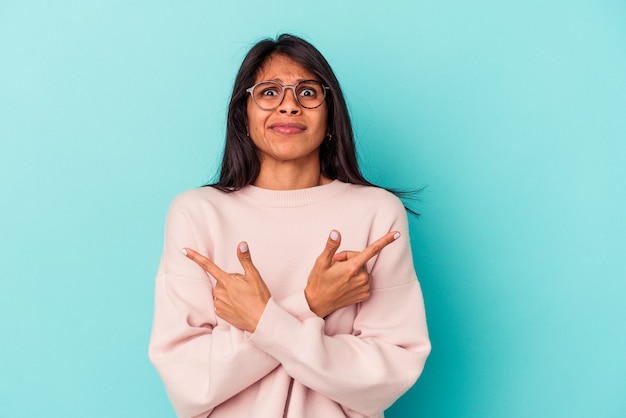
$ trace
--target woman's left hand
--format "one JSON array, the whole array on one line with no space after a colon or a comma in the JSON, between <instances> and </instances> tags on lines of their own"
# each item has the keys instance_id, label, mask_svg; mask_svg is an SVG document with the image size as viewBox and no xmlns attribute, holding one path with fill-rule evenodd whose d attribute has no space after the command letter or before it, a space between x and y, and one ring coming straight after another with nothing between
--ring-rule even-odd
<instances>
[{"instance_id":1,"label":"woman's left hand","mask_svg":"<svg viewBox=\"0 0 626 418\"><path fill-rule=\"evenodd\" d=\"M252 261L247 243L243 242L238 245L237 255L244 270L244 274L225 272L208 258L189 248L184 249L185 255L196 263L215 278L217 282L213 291L215 311L217 315L234 326L245 331L254 332L260 318L271 295L266 285Z\"/></svg>"}]
</instances>

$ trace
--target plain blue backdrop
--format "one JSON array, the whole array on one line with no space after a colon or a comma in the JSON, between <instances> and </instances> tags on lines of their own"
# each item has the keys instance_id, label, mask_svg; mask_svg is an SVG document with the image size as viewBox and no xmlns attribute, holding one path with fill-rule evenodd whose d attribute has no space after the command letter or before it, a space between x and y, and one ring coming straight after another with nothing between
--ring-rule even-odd
<instances>
[{"instance_id":1,"label":"plain blue backdrop","mask_svg":"<svg viewBox=\"0 0 626 418\"><path fill-rule=\"evenodd\" d=\"M176 1L70 1L0 0L0 417L174 417L161 383L146 356L152 315L153 281L161 251L164 215L174 195L212 179L220 157L228 97L239 62L254 41L286 31L305 37L317 46L332 64L350 102L363 170L374 183L397 187L427 187L413 207L423 215L410 221L415 264L425 295L433 351L420 381L387 412L388 417L626 417L626 256L626 3L617 0L549 1L318 1L313 3Z\"/></svg>"}]
</instances>

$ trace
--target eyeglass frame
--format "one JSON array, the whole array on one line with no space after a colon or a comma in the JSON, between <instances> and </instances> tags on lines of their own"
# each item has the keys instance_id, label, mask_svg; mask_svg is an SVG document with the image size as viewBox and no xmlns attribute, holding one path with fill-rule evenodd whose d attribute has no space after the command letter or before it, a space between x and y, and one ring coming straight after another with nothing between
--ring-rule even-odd
<instances>
[{"instance_id":1,"label":"eyeglass frame","mask_svg":"<svg viewBox=\"0 0 626 418\"><path fill-rule=\"evenodd\" d=\"M270 80L263 80L248 88L246 92L250 94L256 106L263 110L273 110L279 107L282 103L285 97L285 90L290 88L293 92L296 103L306 109L315 109L321 106L325 101L327 94L327 90L330 90L330 87L324 85L321 81L312 79L307 80L300 80L297 84L293 85L283 85L276 81ZM260 105L256 100L253 93L254 89L258 86L264 83L272 83L277 85L282 88L280 101L277 104L277 105L271 108L265 108ZM308 107L302 104L298 98L297 94L296 89L301 83L305 83L308 82L315 82L320 84L322 88L324 95L321 102L316 106L312 107Z\"/></svg>"}]
</instances>

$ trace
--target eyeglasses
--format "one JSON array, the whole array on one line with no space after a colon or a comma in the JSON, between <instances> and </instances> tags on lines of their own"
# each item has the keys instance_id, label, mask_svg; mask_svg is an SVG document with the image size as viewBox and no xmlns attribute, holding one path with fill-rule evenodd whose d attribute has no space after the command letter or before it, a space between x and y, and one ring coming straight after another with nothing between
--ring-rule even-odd
<instances>
[{"instance_id":1,"label":"eyeglasses","mask_svg":"<svg viewBox=\"0 0 626 418\"><path fill-rule=\"evenodd\" d=\"M319 107L324 101L329 87L322 85L321 82L314 80L303 80L294 85L288 85L284 86L277 82L273 81L262 81L247 89L246 92L250 93L256 105L264 110L272 110L278 107L282 103L286 89L291 89L298 104L303 107L309 109L313 109Z\"/></svg>"}]
</instances>

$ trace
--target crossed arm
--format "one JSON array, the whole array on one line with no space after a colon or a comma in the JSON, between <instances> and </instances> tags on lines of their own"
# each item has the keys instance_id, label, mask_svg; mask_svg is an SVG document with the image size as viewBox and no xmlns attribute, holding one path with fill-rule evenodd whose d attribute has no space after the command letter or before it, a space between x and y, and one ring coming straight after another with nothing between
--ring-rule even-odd
<instances>
[{"instance_id":1,"label":"crossed arm","mask_svg":"<svg viewBox=\"0 0 626 418\"><path fill-rule=\"evenodd\" d=\"M364 264L400 236L396 231L386 234L360 252L350 251L337 252L341 242L341 236L333 230L310 272L301 302L315 314L301 321L274 300L253 262L251 252L244 241L235 249L244 274L227 273L206 257L189 248L185 249L186 255L216 279L212 291L207 293L207 282L193 278L184 269L177 274L162 272L157 280L157 306L151 349L151 358L163 379L173 404L181 416L204 414L281 366L291 376L305 386L331 399L346 408L356 410L365 415L374 415L384 409L407 389L417 379L429 350L418 282L393 288L372 290L370 277ZM324 317L339 309L369 299L373 301L362 307L354 325L354 334L324 335ZM413 273L408 246L403 246L384 266L377 262L379 276L410 277ZM188 238L167 243L168 251L174 251L175 242L193 242ZM233 327L214 326L218 316ZM247 370L245 375L233 374L233 370ZM380 315L397 310L395 315ZM305 340L308 349L301 350Z\"/></svg>"},{"instance_id":2,"label":"crossed arm","mask_svg":"<svg viewBox=\"0 0 626 418\"><path fill-rule=\"evenodd\" d=\"M349 251L336 252L340 245L341 237L339 233L333 230L329 236L325 248L317 259L308 278L305 295L311 311L322 318L338 309L367 300L370 295L370 277L365 268L365 263L400 236L399 232L393 230L371 244L361 252ZM183 253L215 278L217 283L213 291L215 312L220 317L239 329L253 333L271 295L259 272L254 265L247 242L241 242L237 248L237 255L245 274L225 272L208 258L189 248L183 249Z\"/></svg>"}]
</instances>

